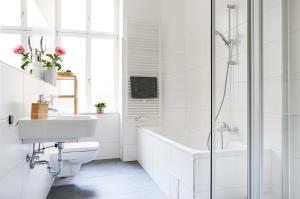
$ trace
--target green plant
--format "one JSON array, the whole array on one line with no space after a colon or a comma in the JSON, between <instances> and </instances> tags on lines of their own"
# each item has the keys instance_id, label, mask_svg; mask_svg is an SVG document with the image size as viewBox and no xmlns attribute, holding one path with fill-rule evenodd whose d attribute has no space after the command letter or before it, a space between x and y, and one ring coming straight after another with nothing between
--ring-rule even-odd
<instances>
[{"instance_id":1,"label":"green plant","mask_svg":"<svg viewBox=\"0 0 300 199\"><path fill-rule=\"evenodd\" d=\"M42 65L48 69L51 69L55 67L59 70L62 68L62 58L58 55L54 53L55 54L45 54L46 58L42 59L42 63L45 65Z\"/></svg>"},{"instance_id":2,"label":"green plant","mask_svg":"<svg viewBox=\"0 0 300 199\"><path fill-rule=\"evenodd\" d=\"M60 47L56 47L55 49L55 53L51 54L46 54L45 57L46 55L45 59L42 59L42 63L44 64L43 66L49 69L52 69L53 67L57 67L58 70L61 70L62 66L61 63L62 65L62 58L61 56L65 55L66 51L62 48Z\"/></svg>"},{"instance_id":3,"label":"green plant","mask_svg":"<svg viewBox=\"0 0 300 199\"><path fill-rule=\"evenodd\" d=\"M107 108L106 103L102 102L95 104L95 107L100 108L106 108L106 106Z\"/></svg>"},{"instance_id":4,"label":"green plant","mask_svg":"<svg viewBox=\"0 0 300 199\"><path fill-rule=\"evenodd\" d=\"M25 70L26 70L26 69L28 65L29 64L33 61L31 60L30 56L31 58L31 53L29 52L25 52L27 53L24 53L22 58L23 64L21 66L22 69Z\"/></svg>"}]
</instances>

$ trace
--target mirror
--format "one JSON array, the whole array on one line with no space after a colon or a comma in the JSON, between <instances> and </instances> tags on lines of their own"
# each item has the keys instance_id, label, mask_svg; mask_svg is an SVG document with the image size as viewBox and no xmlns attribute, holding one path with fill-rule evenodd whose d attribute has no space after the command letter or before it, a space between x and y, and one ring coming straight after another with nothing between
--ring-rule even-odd
<instances>
[{"instance_id":1,"label":"mirror","mask_svg":"<svg viewBox=\"0 0 300 199\"><path fill-rule=\"evenodd\" d=\"M5 63L14 67L20 68L23 62L20 54L20 49L14 49L21 44L24 47L25 53L31 50L34 54L36 49L40 52L41 48L47 52L52 52L54 47L55 23L55 0L1 0L0 3L0 60ZM30 63L25 71L30 71L31 65Z\"/></svg>"}]
</instances>

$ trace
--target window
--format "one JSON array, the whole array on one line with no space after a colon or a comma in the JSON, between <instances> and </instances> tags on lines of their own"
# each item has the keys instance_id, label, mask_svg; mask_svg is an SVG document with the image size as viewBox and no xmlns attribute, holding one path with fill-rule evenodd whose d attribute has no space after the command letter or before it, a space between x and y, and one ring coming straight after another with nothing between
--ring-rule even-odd
<instances>
[{"instance_id":1,"label":"window","mask_svg":"<svg viewBox=\"0 0 300 199\"><path fill-rule=\"evenodd\" d=\"M64 56L63 61L64 70L70 70L74 72L77 76L78 80L78 87L79 93L78 100L79 98L78 104L79 112L85 112L87 109L87 103L86 99L87 93L86 85L87 87L86 76L86 39L82 37L75 37L71 36L67 37L63 36L61 39L61 45L67 50L67 54ZM60 83L60 92L66 95L73 95L73 83L70 81L65 81ZM61 111L65 112L69 112L73 110L73 106L69 106L61 105ZM73 104L73 101L69 102Z\"/></svg>"},{"instance_id":2,"label":"window","mask_svg":"<svg viewBox=\"0 0 300 199\"><path fill-rule=\"evenodd\" d=\"M45 11L45 7L48 9L49 13L51 12L46 1L28 0L10 0L2 1L0 0L0 60L3 61L12 66L19 68L21 64L21 56L12 53L15 46L22 44L25 47L27 47L27 38L30 34L31 38L31 43L34 48L40 44L37 41L39 41L42 34L47 41L47 50L52 49L54 44L54 40L49 30L49 26L47 21L47 17L42 14L41 10Z\"/></svg>"},{"instance_id":3,"label":"window","mask_svg":"<svg viewBox=\"0 0 300 199\"><path fill-rule=\"evenodd\" d=\"M114 21L116 20L115 14L114 13L116 8L114 0L91 0L91 29L94 31L110 32L114 32L115 30L115 25Z\"/></svg>"},{"instance_id":4,"label":"window","mask_svg":"<svg viewBox=\"0 0 300 199\"><path fill-rule=\"evenodd\" d=\"M70 70L76 74L78 78L79 90L79 112L95 112L94 104L98 102L106 102L107 106L106 112L117 112L117 98L118 72L117 68L118 48L118 13L117 0L59 0L58 19L59 29L57 30L58 40L57 44L65 48L67 53L64 57L63 68L66 70ZM61 88L61 93L66 92L70 89L72 85ZM65 107L72 107L71 103L70 105ZM65 110L67 112L73 109ZM64 101L64 104L69 103Z\"/></svg>"},{"instance_id":5,"label":"window","mask_svg":"<svg viewBox=\"0 0 300 199\"><path fill-rule=\"evenodd\" d=\"M116 103L115 101L116 97L115 90L116 92L115 78L113 78L115 75L115 67L114 69L115 61L115 47L114 40L104 39L101 38L91 39L91 103L94 104L99 101L103 101L107 102L108 107L113 110L116 109Z\"/></svg>"},{"instance_id":6,"label":"window","mask_svg":"<svg viewBox=\"0 0 300 199\"><path fill-rule=\"evenodd\" d=\"M7 1L2 1L0 5L0 26L21 26L21 0L11 0Z\"/></svg>"},{"instance_id":7,"label":"window","mask_svg":"<svg viewBox=\"0 0 300 199\"><path fill-rule=\"evenodd\" d=\"M60 12L61 20L61 27L62 29L71 30L85 30L86 28L86 16L86 8L87 0L61 0L61 14Z\"/></svg>"},{"instance_id":8,"label":"window","mask_svg":"<svg viewBox=\"0 0 300 199\"><path fill-rule=\"evenodd\" d=\"M48 27L48 23L47 22L43 16L43 12L42 14L38 4L36 0L27 0L27 26L30 27L46 28Z\"/></svg>"}]
</instances>

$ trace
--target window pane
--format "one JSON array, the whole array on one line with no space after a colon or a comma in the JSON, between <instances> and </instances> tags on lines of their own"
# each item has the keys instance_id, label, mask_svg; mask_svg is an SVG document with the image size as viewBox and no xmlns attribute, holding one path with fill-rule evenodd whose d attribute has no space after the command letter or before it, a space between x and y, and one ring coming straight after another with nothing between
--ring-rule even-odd
<instances>
[{"instance_id":1,"label":"window pane","mask_svg":"<svg viewBox=\"0 0 300 199\"><path fill-rule=\"evenodd\" d=\"M79 105L78 103L79 112L85 112L86 110L86 54L86 42L85 38L77 37L62 37L61 40L61 46L66 49L66 54L63 58L63 66L62 70L70 70L76 74L78 79L78 95ZM61 83L60 93L63 95L67 95L73 93L73 85L69 83L65 84ZM73 110L73 101L68 101L71 102L68 106L62 106L62 112L70 112L70 110Z\"/></svg>"},{"instance_id":2,"label":"window pane","mask_svg":"<svg viewBox=\"0 0 300 199\"><path fill-rule=\"evenodd\" d=\"M0 26L21 26L21 0L0 0Z\"/></svg>"},{"instance_id":3,"label":"window pane","mask_svg":"<svg viewBox=\"0 0 300 199\"><path fill-rule=\"evenodd\" d=\"M94 31L113 32L114 32L115 12L114 6L115 1L113 0L92 0L91 3L91 29Z\"/></svg>"},{"instance_id":4,"label":"window pane","mask_svg":"<svg viewBox=\"0 0 300 199\"><path fill-rule=\"evenodd\" d=\"M27 0L27 6L28 20L27 22L29 27L42 28L47 28L48 26L47 21L46 21L44 16L41 12L40 8L39 8L37 3L36 0Z\"/></svg>"},{"instance_id":5,"label":"window pane","mask_svg":"<svg viewBox=\"0 0 300 199\"><path fill-rule=\"evenodd\" d=\"M13 51L13 50L16 46L21 44L21 35L13 34L0 34L0 60L12 66L19 68L21 65L21 55L14 54Z\"/></svg>"},{"instance_id":6,"label":"window pane","mask_svg":"<svg viewBox=\"0 0 300 199\"><path fill-rule=\"evenodd\" d=\"M86 0L61 0L61 28L64 29L83 30L87 29L86 28Z\"/></svg>"},{"instance_id":7,"label":"window pane","mask_svg":"<svg viewBox=\"0 0 300 199\"><path fill-rule=\"evenodd\" d=\"M107 111L110 112L116 111L115 90L116 92L115 85L115 66L114 41L106 39L92 39L91 44L91 98L92 106L98 102L107 102Z\"/></svg>"}]
</instances>

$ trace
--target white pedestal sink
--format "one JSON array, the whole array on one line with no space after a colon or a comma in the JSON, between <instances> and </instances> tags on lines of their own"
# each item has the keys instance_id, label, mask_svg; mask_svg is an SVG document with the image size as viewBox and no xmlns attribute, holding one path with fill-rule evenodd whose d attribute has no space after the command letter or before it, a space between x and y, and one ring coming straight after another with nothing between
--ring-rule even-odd
<instances>
[{"instance_id":1,"label":"white pedestal sink","mask_svg":"<svg viewBox=\"0 0 300 199\"><path fill-rule=\"evenodd\" d=\"M78 139L82 137L90 137L94 136L96 127L97 120L97 116L87 115L72 115L68 116L51 116L47 119L39 120L33 120L29 118L21 119L19 121L19 127L20 137L23 143L28 143L51 142L63 142Z\"/></svg>"}]
</instances>

